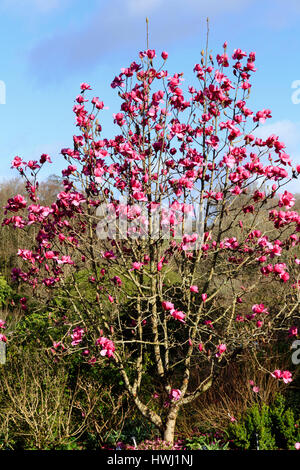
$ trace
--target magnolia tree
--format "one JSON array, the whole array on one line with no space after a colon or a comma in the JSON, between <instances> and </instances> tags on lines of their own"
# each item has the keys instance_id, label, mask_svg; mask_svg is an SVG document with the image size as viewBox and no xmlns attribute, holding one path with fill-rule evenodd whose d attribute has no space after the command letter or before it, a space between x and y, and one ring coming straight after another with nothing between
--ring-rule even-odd
<instances>
[{"instance_id":1,"label":"magnolia tree","mask_svg":"<svg viewBox=\"0 0 300 470\"><path fill-rule=\"evenodd\" d=\"M236 49L229 57L226 42L215 60L206 50L194 68L194 84L185 87L182 73L169 74L166 69L167 53L163 51L160 58L151 48L139 53L139 60L122 69L111 84L121 98L121 110L112 117L118 133L111 139L103 137L99 116L105 107L98 97L87 98L92 87L83 82L74 107L78 132L73 138L75 147L61 149L67 167L62 171L64 188L50 207L39 204L37 175L41 167L52 160L44 153L38 161L26 162L15 156L12 165L26 181L28 200L18 195L8 201L5 211L17 213L3 221L23 231L33 224L37 231L35 248L19 247L18 254L24 261L24 269L13 269L13 279L25 281L45 297L67 300L61 307L60 337L54 337L51 348L56 360L65 355L78 354L92 367L100 363L121 375L125 389L140 412L158 428L165 440L172 442L179 409L194 400L211 386L224 365L234 360L242 350L259 351L279 329L288 329L291 338L298 334L294 323L299 303L299 245L300 215L292 210L295 200L292 194L281 188L300 172L300 165L293 169L291 160L278 136L272 134L265 140L255 136L255 129L272 116L269 108L255 112L246 106L251 87L250 79L255 70L255 54ZM269 307L256 289L271 282L285 285L282 304ZM278 370L274 363L273 380L292 381L291 372Z\"/></svg>"}]
</instances>

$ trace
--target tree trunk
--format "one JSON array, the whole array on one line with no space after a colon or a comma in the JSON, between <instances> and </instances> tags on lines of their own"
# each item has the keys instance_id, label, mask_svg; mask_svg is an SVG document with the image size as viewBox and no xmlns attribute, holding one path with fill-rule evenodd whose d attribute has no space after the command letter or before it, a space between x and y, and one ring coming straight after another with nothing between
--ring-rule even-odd
<instances>
[{"instance_id":1,"label":"tree trunk","mask_svg":"<svg viewBox=\"0 0 300 470\"><path fill-rule=\"evenodd\" d=\"M174 443L174 436L176 424L179 408L177 407L171 410L167 418L163 433L163 439L173 445Z\"/></svg>"}]
</instances>

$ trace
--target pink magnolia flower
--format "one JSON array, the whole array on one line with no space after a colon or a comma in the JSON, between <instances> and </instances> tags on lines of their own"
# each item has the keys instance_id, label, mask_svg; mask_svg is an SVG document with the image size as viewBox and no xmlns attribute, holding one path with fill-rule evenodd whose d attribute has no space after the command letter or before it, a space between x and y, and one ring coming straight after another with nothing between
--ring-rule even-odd
<instances>
[{"instance_id":1,"label":"pink magnolia flower","mask_svg":"<svg viewBox=\"0 0 300 470\"><path fill-rule=\"evenodd\" d=\"M118 276L114 276L111 280L115 285L120 286L122 285L122 281L120 277Z\"/></svg>"},{"instance_id":2,"label":"pink magnolia flower","mask_svg":"<svg viewBox=\"0 0 300 470\"><path fill-rule=\"evenodd\" d=\"M6 328L5 324L6 326L6 322L0 319L0 329L5 329Z\"/></svg>"},{"instance_id":3,"label":"pink magnolia flower","mask_svg":"<svg viewBox=\"0 0 300 470\"><path fill-rule=\"evenodd\" d=\"M288 332L288 335L290 338L294 336L297 336L298 334L298 328L296 326L292 326L292 328L291 326ZM1 328L1 324L0 326Z\"/></svg>"},{"instance_id":4,"label":"pink magnolia flower","mask_svg":"<svg viewBox=\"0 0 300 470\"><path fill-rule=\"evenodd\" d=\"M284 194L280 194L279 197L279 207L285 206L285 207L289 208L293 207L295 203L295 199L292 194L287 191L285 191Z\"/></svg>"},{"instance_id":5,"label":"pink magnolia flower","mask_svg":"<svg viewBox=\"0 0 300 470\"><path fill-rule=\"evenodd\" d=\"M286 384L290 382L292 382L292 376L291 372L287 371L282 371L281 376L281 377Z\"/></svg>"},{"instance_id":6,"label":"pink magnolia flower","mask_svg":"<svg viewBox=\"0 0 300 470\"><path fill-rule=\"evenodd\" d=\"M216 357L220 357L226 350L227 348L225 344L220 344L217 346L218 352L216 355Z\"/></svg>"},{"instance_id":7,"label":"pink magnolia flower","mask_svg":"<svg viewBox=\"0 0 300 470\"><path fill-rule=\"evenodd\" d=\"M281 378L281 372L280 370L276 370L271 374L272 376L273 377L279 379Z\"/></svg>"},{"instance_id":8,"label":"pink magnolia flower","mask_svg":"<svg viewBox=\"0 0 300 470\"><path fill-rule=\"evenodd\" d=\"M4 334L0 334L0 343L2 341L3 342L7 342L7 338Z\"/></svg>"},{"instance_id":9,"label":"pink magnolia flower","mask_svg":"<svg viewBox=\"0 0 300 470\"><path fill-rule=\"evenodd\" d=\"M114 353L115 349L114 343L110 340L104 337L101 337L96 340L96 345L100 345L102 348L101 352L100 353L101 356L114 357Z\"/></svg>"},{"instance_id":10,"label":"pink magnolia flower","mask_svg":"<svg viewBox=\"0 0 300 470\"><path fill-rule=\"evenodd\" d=\"M72 346L76 346L77 345L82 341L84 333L84 329L79 327L75 327L72 332L71 337L73 341L71 343Z\"/></svg>"},{"instance_id":11,"label":"pink magnolia flower","mask_svg":"<svg viewBox=\"0 0 300 470\"><path fill-rule=\"evenodd\" d=\"M190 286L190 291L196 293L200 292L199 291L198 286L194 285Z\"/></svg>"},{"instance_id":12,"label":"pink magnolia flower","mask_svg":"<svg viewBox=\"0 0 300 470\"><path fill-rule=\"evenodd\" d=\"M295 443L295 448L296 450L300 450L300 442L296 442L298 443Z\"/></svg>"},{"instance_id":13,"label":"pink magnolia flower","mask_svg":"<svg viewBox=\"0 0 300 470\"><path fill-rule=\"evenodd\" d=\"M285 272L283 274L282 272L279 276L280 278L283 282L287 282L289 279L290 278L289 273Z\"/></svg>"},{"instance_id":14,"label":"pink magnolia flower","mask_svg":"<svg viewBox=\"0 0 300 470\"><path fill-rule=\"evenodd\" d=\"M22 159L19 157L17 156L13 159L12 164L12 168L16 168L20 167L23 163Z\"/></svg>"},{"instance_id":15,"label":"pink magnolia flower","mask_svg":"<svg viewBox=\"0 0 300 470\"><path fill-rule=\"evenodd\" d=\"M256 304L252 306L252 310L255 314L259 314L263 313L267 314L268 312L264 305L265 304Z\"/></svg>"},{"instance_id":16,"label":"pink magnolia flower","mask_svg":"<svg viewBox=\"0 0 300 470\"><path fill-rule=\"evenodd\" d=\"M174 319L178 320L183 323L185 323L184 319L186 315L181 311L175 310L171 310L170 314Z\"/></svg>"},{"instance_id":17,"label":"pink magnolia flower","mask_svg":"<svg viewBox=\"0 0 300 470\"><path fill-rule=\"evenodd\" d=\"M91 104L94 104L96 108L100 110L104 108L104 103L101 101L100 101L98 97L94 97L91 102L93 103Z\"/></svg>"},{"instance_id":18,"label":"pink magnolia flower","mask_svg":"<svg viewBox=\"0 0 300 470\"><path fill-rule=\"evenodd\" d=\"M181 395L181 391L178 389L172 389L169 396L169 399L174 401L178 401Z\"/></svg>"},{"instance_id":19,"label":"pink magnolia flower","mask_svg":"<svg viewBox=\"0 0 300 470\"><path fill-rule=\"evenodd\" d=\"M139 262L133 262L132 266L131 271L136 270L140 270L143 265L143 263Z\"/></svg>"},{"instance_id":20,"label":"pink magnolia flower","mask_svg":"<svg viewBox=\"0 0 300 470\"><path fill-rule=\"evenodd\" d=\"M167 311L175 310L174 309L174 304L168 301L163 301L162 304L163 309Z\"/></svg>"},{"instance_id":21,"label":"pink magnolia flower","mask_svg":"<svg viewBox=\"0 0 300 470\"><path fill-rule=\"evenodd\" d=\"M53 348L51 348L51 352L54 354L55 354L57 349L60 348L61 348L62 352L63 351L66 349L62 342L61 341L55 342L54 340L53 344Z\"/></svg>"},{"instance_id":22,"label":"pink magnolia flower","mask_svg":"<svg viewBox=\"0 0 300 470\"><path fill-rule=\"evenodd\" d=\"M245 320L243 316L239 315L237 315L235 321L240 322L244 322Z\"/></svg>"},{"instance_id":23,"label":"pink magnolia flower","mask_svg":"<svg viewBox=\"0 0 300 470\"><path fill-rule=\"evenodd\" d=\"M205 302L206 302L207 298L208 297L206 293L204 293L200 296L202 297L202 301Z\"/></svg>"},{"instance_id":24,"label":"pink magnolia flower","mask_svg":"<svg viewBox=\"0 0 300 470\"><path fill-rule=\"evenodd\" d=\"M107 251L103 253L103 257L107 259L116 259L116 257L115 253L111 250L109 251Z\"/></svg>"},{"instance_id":25,"label":"pink magnolia flower","mask_svg":"<svg viewBox=\"0 0 300 470\"><path fill-rule=\"evenodd\" d=\"M146 52L146 56L147 55L149 59L153 59L156 55L155 50L148 49Z\"/></svg>"},{"instance_id":26,"label":"pink magnolia flower","mask_svg":"<svg viewBox=\"0 0 300 470\"><path fill-rule=\"evenodd\" d=\"M5 208L5 214L9 211L17 212L21 209L25 208L27 204L26 200L25 199L22 195L19 194L7 200L8 203L6 207Z\"/></svg>"},{"instance_id":27,"label":"pink magnolia flower","mask_svg":"<svg viewBox=\"0 0 300 470\"><path fill-rule=\"evenodd\" d=\"M286 371L275 370L271 375L275 378L279 379L283 379L284 383L287 383L285 384L292 382L292 373L288 371L284 370Z\"/></svg>"},{"instance_id":28,"label":"pink magnolia flower","mask_svg":"<svg viewBox=\"0 0 300 470\"><path fill-rule=\"evenodd\" d=\"M42 164L46 162L47 161L48 163L52 163L50 156L47 154L42 154L40 158L40 163Z\"/></svg>"},{"instance_id":29,"label":"pink magnolia flower","mask_svg":"<svg viewBox=\"0 0 300 470\"><path fill-rule=\"evenodd\" d=\"M92 90L91 89L90 85L86 83L82 83L80 87L82 91L88 90Z\"/></svg>"},{"instance_id":30,"label":"pink magnolia flower","mask_svg":"<svg viewBox=\"0 0 300 470\"><path fill-rule=\"evenodd\" d=\"M132 195L134 199L139 200L137 201L142 201L147 202L148 200L145 194L143 193L145 192L139 191L134 191Z\"/></svg>"},{"instance_id":31,"label":"pink magnolia flower","mask_svg":"<svg viewBox=\"0 0 300 470\"><path fill-rule=\"evenodd\" d=\"M159 271L159 273L162 269L163 265L163 260L162 260L158 262L157 267L157 271Z\"/></svg>"},{"instance_id":32,"label":"pink magnolia flower","mask_svg":"<svg viewBox=\"0 0 300 470\"><path fill-rule=\"evenodd\" d=\"M259 388L258 386L253 386L252 390L254 391L252 392L258 393L260 389Z\"/></svg>"}]
</instances>

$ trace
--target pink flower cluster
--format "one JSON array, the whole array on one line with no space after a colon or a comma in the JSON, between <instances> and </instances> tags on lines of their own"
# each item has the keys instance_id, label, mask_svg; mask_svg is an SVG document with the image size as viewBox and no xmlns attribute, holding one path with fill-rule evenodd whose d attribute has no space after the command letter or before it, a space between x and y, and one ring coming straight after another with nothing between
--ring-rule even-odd
<instances>
[{"instance_id":1,"label":"pink flower cluster","mask_svg":"<svg viewBox=\"0 0 300 470\"><path fill-rule=\"evenodd\" d=\"M114 357L115 346L114 345L113 341L110 340L104 337L101 337L96 340L96 344L101 346L102 348L101 352L100 353L101 356L106 356L109 358Z\"/></svg>"},{"instance_id":2,"label":"pink flower cluster","mask_svg":"<svg viewBox=\"0 0 300 470\"><path fill-rule=\"evenodd\" d=\"M170 312L170 314L174 319L178 320L183 323L185 323L185 319L186 315L181 311L176 310L173 303L167 301L163 301L162 304L163 309Z\"/></svg>"},{"instance_id":3,"label":"pink flower cluster","mask_svg":"<svg viewBox=\"0 0 300 470\"><path fill-rule=\"evenodd\" d=\"M83 338L84 333L84 329L79 327L75 327L71 335L72 340L71 345L74 346L78 345L81 342Z\"/></svg>"},{"instance_id":4,"label":"pink flower cluster","mask_svg":"<svg viewBox=\"0 0 300 470\"><path fill-rule=\"evenodd\" d=\"M292 373L288 371L275 370L271 375L275 378L278 379L282 379L285 384L292 382Z\"/></svg>"},{"instance_id":5,"label":"pink flower cluster","mask_svg":"<svg viewBox=\"0 0 300 470\"><path fill-rule=\"evenodd\" d=\"M181 395L181 391L178 389L172 389L169 395L169 400L172 401L177 401L179 400Z\"/></svg>"},{"instance_id":6,"label":"pink flower cluster","mask_svg":"<svg viewBox=\"0 0 300 470\"><path fill-rule=\"evenodd\" d=\"M216 353L216 357L221 357L222 354L227 350L227 346L224 344L220 344L217 346L218 352Z\"/></svg>"}]
</instances>

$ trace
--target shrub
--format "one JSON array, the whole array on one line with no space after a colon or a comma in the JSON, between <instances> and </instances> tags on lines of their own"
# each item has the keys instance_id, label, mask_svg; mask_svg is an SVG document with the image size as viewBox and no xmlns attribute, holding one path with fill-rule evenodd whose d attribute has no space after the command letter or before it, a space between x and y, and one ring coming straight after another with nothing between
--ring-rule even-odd
<instances>
[{"instance_id":1,"label":"shrub","mask_svg":"<svg viewBox=\"0 0 300 470\"><path fill-rule=\"evenodd\" d=\"M287 449L294 449L295 443L300 441L300 421L296 418L292 409L287 407L285 398L279 394L274 403L269 406L265 404L256 404L247 410L244 414L238 421L229 425L228 430L228 437L232 440L234 447L247 450L254 449L264 450Z\"/></svg>"}]
</instances>

